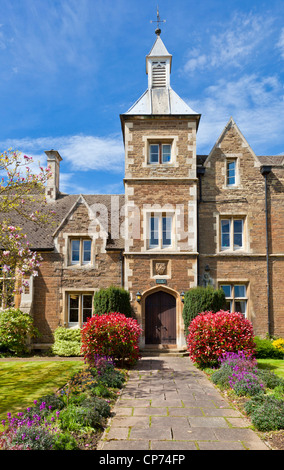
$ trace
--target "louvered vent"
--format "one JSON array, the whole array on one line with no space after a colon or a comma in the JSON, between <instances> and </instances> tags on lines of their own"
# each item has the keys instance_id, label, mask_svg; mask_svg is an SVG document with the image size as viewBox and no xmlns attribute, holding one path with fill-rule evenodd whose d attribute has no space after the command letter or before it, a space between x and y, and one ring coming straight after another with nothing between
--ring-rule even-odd
<instances>
[{"instance_id":1,"label":"louvered vent","mask_svg":"<svg viewBox=\"0 0 284 470\"><path fill-rule=\"evenodd\" d=\"M166 63L164 62L153 62L152 67L152 87L155 88L161 88L166 87Z\"/></svg>"}]
</instances>

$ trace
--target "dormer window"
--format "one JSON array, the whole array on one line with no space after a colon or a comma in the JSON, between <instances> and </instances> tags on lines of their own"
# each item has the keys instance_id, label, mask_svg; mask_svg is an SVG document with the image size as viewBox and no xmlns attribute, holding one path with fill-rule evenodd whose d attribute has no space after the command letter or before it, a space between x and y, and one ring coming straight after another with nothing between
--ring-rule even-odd
<instances>
[{"instance_id":1,"label":"dormer window","mask_svg":"<svg viewBox=\"0 0 284 470\"><path fill-rule=\"evenodd\" d=\"M152 65L152 88L162 88L166 87L166 62L153 62Z\"/></svg>"},{"instance_id":2,"label":"dormer window","mask_svg":"<svg viewBox=\"0 0 284 470\"><path fill-rule=\"evenodd\" d=\"M75 239L71 239L70 254L70 260L72 265L86 265L91 263L91 249L92 243L90 239L77 238Z\"/></svg>"},{"instance_id":3,"label":"dormer window","mask_svg":"<svg viewBox=\"0 0 284 470\"><path fill-rule=\"evenodd\" d=\"M149 163L152 164L166 164L171 162L171 144L169 143L151 143L149 146Z\"/></svg>"}]
</instances>

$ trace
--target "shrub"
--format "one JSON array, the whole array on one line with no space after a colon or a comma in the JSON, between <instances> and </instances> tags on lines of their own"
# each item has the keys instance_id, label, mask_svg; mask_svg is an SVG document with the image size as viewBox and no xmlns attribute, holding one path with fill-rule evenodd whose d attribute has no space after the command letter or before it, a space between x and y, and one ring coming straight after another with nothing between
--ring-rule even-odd
<instances>
[{"instance_id":1,"label":"shrub","mask_svg":"<svg viewBox=\"0 0 284 470\"><path fill-rule=\"evenodd\" d=\"M101 398L95 397L87 398L77 404L73 403L70 404L60 412L59 421L60 419L60 427L62 430L75 431L82 431L86 430L90 428L96 429L102 427L105 418L109 417L111 409L108 403Z\"/></svg>"},{"instance_id":2,"label":"shrub","mask_svg":"<svg viewBox=\"0 0 284 470\"><path fill-rule=\"evenodd\" d=\"M102 425L101 417L98 412L94 409L82 406L77 406L73 404L69 404L60 414L60 427L62 430L75 431L83 431L88 428L92 428L96 429Z\"/></svg>"},{"instance_id":3,"label":"shrub","mask_svg":"<svg viewBox=\"0 0 284 470\"><path fill-rule=\"evenodd\" d=\"M189 325L192 320L199 314L203 312L208 311L216 312L221 310L225 308L226 302L224 291L221 289L215 290L211 285L206 287L197 287L190 290L186 292L184 300L183 316L185 328L185 331L187 331Z\"/></svg>"},{"instance_id":4,"label":"shrub","mask_svg":"<svg viewBox=\"0 0 284 470\"><path fill-rule=\"evenodd\" d=\"M232 370L230 366L226 364L225 364L215 371L213 373L211 377L212 382L222 388L228 388L229 386L229 381L232 374Z\"/></svg>"},{"instance_id":5,"label":"shrub","mask_svg":"<svg viewBox=\"0 0 284 470\"><path fill-rule=\"evenodd\" d=\"M233 386L235 382L233 377L244 378L245 374L257 374L257 362L252 356L244 354L244 351L238 351L238 353L231 353L229 352L223 353L221 357L219 358L220 368L213 373L210 379L216 384L223 388L227 388L231 387L234 388ZM241 390L239 388L236 394L240 394ZM245 395L247 394L245 390Z\"/></svg>"},{"instance_id":6,"label":"shrub","mask_svg":"<svg viewBox=\"0 0 284 470\"><path fill-rule=\"evenodd\" d=\"M34 450L52 450L53 445L54 441L54 435L46 429L42 427L38 426L37 427L31 426L25 425L27 426L22 426L16 430L15 434L12 441L12 445L22 445L23 449Z\"/></svg>"},{"instance_id":7,"label":"shrub","mask_svg":"<svg viewBox=\"0 0 284 470\"><path fill-rule=\"evenodd\" d=\"M250 372L244 370L244 371L238 373L234 372L233 373L229 380L229 383L231 387L238 396L252 396L257 395L264 392L264 385L260 381L257 375Z\"/></svg>"},{"instance_id":8,"label":"shrub","mask_svg":"<svg viewBox=\"0 0 284 470\"><path fill-rule=\"evenodd\" d=\"M32 318L29 314L25 314L18 309L11 308L0 312L0 350L19 356L28 353L28 339L38 336L39 334L38 330L34 327Z\"/></svg>"},{"instance_id":9,"label":"shrub","mask_svg":"<svg viewBox=\"0 0 284 470\"><path fill-rule=\"evenodd\" d=\"M105 289L101 289L94 294L94 315L102 315L107 313L116 312L123 312L126 317L132 317L132 310L130 300L130 293L122 288L111 286Z\"/></svg>"},{"instance_id":10,"label":"shrub","mask_svg":"<svg viewBox=\"0 0 284 470\"><path fill-rule=\"evenodd\" d=\"M79 448L76 440L73 436L66 432L67 433L61 433L57 436L55 437L54 442L52 449L53 450L78 450Z\"/></svg>"},{"instance_id":11,"label":"shrub","mask_svg":"<svg viewBox=\"0 0 284 470\"><path fill-rule=\"evenodd\" d=\"M114 364L112 358L106 356L102 357L98 355L93 356L89 362L91 362L91 367L90 371L93 376L97 379L97 382L99 382L105 386L113 388L121 388L125 381L125 377L123 373L119 371L114 368Z\"/></svg>"},{"instance_id":12,"label":"shrub","mask_svg":"<svg viewBox=\"0 0 284 470\"><path fill-rule=\"evenodd\" d=\"M4 427L4 431L0 435L0 450L51 450L57 430L54 426L55 422L58 418L60 412L56 411L56 418L52 416L49 420L42 416L35 414L31 417L24 416L24 413L19 412L16 417L12 417L11 413L7 413L8 420L2 420L2 424Z\"/></svg>"},{"instance_id":13,"label":"shrub","mask_svg":"<svg viewBox=\"0 0 284 470\"><path fill-rule=\"evenodd\" d=\"M98 397L87 397L82 401L81 405L87 407L89 407L96 410L99 415L103 418L107 418L110 416L111 410L110 405L104 400Z\"/></svg>"},{"instance_id":14,"label":"shrub","mask_svg":"<svg viewBox=\"0 0 284 470\"><path fill-rule=\"evenodd\" d=\"M141 333L141 328L137 321L132 318L128 318L124 315L119 313L111 313L100 316L95 315L82 327L82 352L86 362L91 364L95 355L104 356L110 356L122 362L128 360L130 364L134 363L140 358L139 349L139 337Z\"/></svg>"},{"instance_id":15,"label":"shrub","mask_svg":"<svg viewBox=\"0 0 284 470\"><path fill-rule=\"evenodd\" d=\"M252 324L239 313L233 313L222 311L214 313L210 312L200 313L190 324L188 329L189 333L187 339L189 354L192 360L202 367L210 367L218 365L219 360L226 351L231 352L243 351L247 356L254 355L255 347L253 340L253 333Z\"/></svg>"},{"instance_id":16,"label":"shrub","mask_svg":"<svg viewBox=\"0 0 284 470\"><path fill-rule=\"evenodd\" d=\"M265 395L259 395L254 397L244 405L245 410L251 418L252 424L260 431L274 431L284 429L284 401L271 396Z\"/></svg>"},{"instance_id":17,"label":"shrub","mask_svg":"<svg viewBox=\"0 0 284 470\"><path fill-rule=\"evenodd\" d=\"M53 336L55 341L52 347L52 352L59 356L64 356L68 357L73 356L81 356L81 331L79 328L69 329L62 327L58 327L55 331Z\"/></svg>"},{"instance_id":18,"label":"shrub","mask_svg":"<svg viewBox=\"0 0 284 470\"><path fill-rule=\"evenodd\" d=\"M34 406L30 407L27 408L25 413L24 414L24 418L29 418L31 419L36 415L42 418L42 417L46 417L50 415L52 411L56 410L60 410L64 407L64 403L62 399L58 396L55 394L51 394L53 395L47 395L41 398L41 400L34 400Z\"/></svg>"},{"instance_id":19,"label":"shrub","mask_svg":"<svg viewBox=\"0 0 284 470\"><path fill-rule=\"evenodd\" d=\"M260 378L267 388L272 389L273 389L279 386L283 386L284 384L284 379L278 376L274 373L272 371L258 368L257 372L256 372L259 378Z\"/></svg>"},{"instance_id":20,"label":"shrub","mask_svg":"<svg viewBox=\"0 0 284 470\"><path fill-rule=\"evenodd\" d=\"M279 349L275 347L270 339L263 339L257 336L254 337L254 341L256 348L256 358L263 358L261 359L269 358L282 359L283 357L283 353Z\"/></svg>"},{"instance_id":21,"label":"shrub","mask_svg":"<svg viewBox=\"0 0 284 470\"><path fill-rule=\"evenodd\" d=\"M284 340L283 338L279 338L275 340L272 343L273 346L282 353L282 358L284 355Z\"/></svg>"},{"instance_id":22,"label":"shrub","mask_svg":"<svg viewBox=\"0 0 284 470\"><path fill-rule=\"evenodd\" d=\"M107 387L116 388L122 388L123 384L125 381L125 376L119 371L108 367L104 372L100 379L102 383L106 385Z\"/></svg>"}]
</instances>

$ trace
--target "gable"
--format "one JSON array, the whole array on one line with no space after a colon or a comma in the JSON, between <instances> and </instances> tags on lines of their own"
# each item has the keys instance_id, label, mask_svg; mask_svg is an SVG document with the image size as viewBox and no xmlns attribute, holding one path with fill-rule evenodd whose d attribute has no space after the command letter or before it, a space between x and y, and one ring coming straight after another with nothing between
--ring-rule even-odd
<instances>
[{"instance_id":1,"label":"gable","mask_svg":"<svg viewBox=\"0 0 284 470\"><path fill-rule=\"evenodd\" d=\"M208 156L204 162L204 167L207 168L211 166L211 160L218 154L218 158L228 158L233 157L237 154L242 156L246 153L246 160L251 159L252 163L255 167L260 167L260 162L256 155L250 146L238 127L234 121L232 117L231 117L212 149Z\"/></svg>"}]
</instances>

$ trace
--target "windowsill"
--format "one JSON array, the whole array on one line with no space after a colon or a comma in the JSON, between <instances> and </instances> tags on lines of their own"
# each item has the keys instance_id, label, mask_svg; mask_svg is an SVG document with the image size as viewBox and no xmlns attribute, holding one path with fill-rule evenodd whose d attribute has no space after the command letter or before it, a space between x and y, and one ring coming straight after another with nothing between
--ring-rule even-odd
<instances>
[{"instance_id":1,"label":"windowsill","mask_svg":"<svg viewBox=\"0 0 284 470\"><path fill-rule=\"evenodd\" d=\"M147 165L149 167L174 167L175 164L173 162L165 163L154 163L148 162Z\"/></svg>"},{"instance_id":2,"label":"windowsill","mask_svg":"<svg viewBox=\"0 0 284 470\"><path fill-rule=\"evenodd\" d=\"M90 269L96 267L91 263L81 264L77 263L79 264L69 264L65 266L65 268L72 269Z\"/></svg>"},{"instance_id":3,"label":"windowsill","mask_svg":"<svg viewBox=\"0 0 284 470\"><path fill-rule=\"evenodd\" d=\"M232 250L228 249L226 250L222 250L217 252L218 255L222 255L224 256L228 255L233 256L231 255L236 256L248 255L251 254L247 251L243 249L241 250Z\"/></svg>"},{"instance_id":4,"label":"windowsill","mask_svg":"<svg viewBox=\"0 0 284 470\"><path fill-rule=\"evenodd\" d=\"M166 252L173 251L175 248L172 246L164 248L156 247L149 247L147 248L147 252Z\"/></svg>"},{"instance_id":5,"label":"windowsill","mask_svg":"<svg viewBox=\"0 0 284 470\"><path fill-rule=\"evenodd\" d=\"M222 189L227 190L239 190L243 189L243 186L239 184L234 184L236 185L224 185L222 188Z\"/></svg>"}]
</instances>

